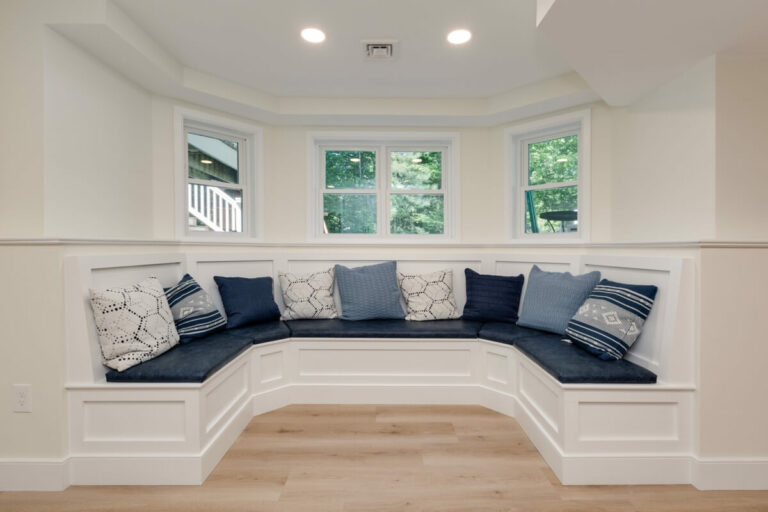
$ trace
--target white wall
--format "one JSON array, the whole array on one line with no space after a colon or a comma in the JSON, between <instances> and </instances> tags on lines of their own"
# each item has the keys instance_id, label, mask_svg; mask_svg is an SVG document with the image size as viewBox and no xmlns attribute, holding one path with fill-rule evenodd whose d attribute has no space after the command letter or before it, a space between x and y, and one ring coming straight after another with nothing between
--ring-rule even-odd
<instances>
[{"instance_id":1,"label":"white wall","mask_svg":"<svg viewBox=\"0 0 768 512\"><path fill-rule=\"evenodd\" d=\"M49 30L45 36L44 117L44 230L46 236L57 237L151 238L153 234L152 112L150 95L85 53L59 34Z\"/></svg>"},{"instance_id":2,"label":"white wall","mask_svg":"<svg viewBox=\"0 0 768 512\"><path fill-rule=\"evenodd\" d=\"M765 311L768 282L768 249L704 249L701 254L700 375L698 398L699 408L699 452L704 457L753 456L768 456L768 409L765 405L765 398L768 394L768 381L765 377L765 368L768 361L768 346L763 318Z\"/></svg>"},{"instance_id":3,"label":"white wall","mask_svg":"<svg viewBox=\"0 0 768 512\"><path fill-rule=\"evenodd\" d=\"M612 215L611 241L688 241L713 239L715 234L715 59L709 58L633 105L613 110L612 161Z\"/></svg>"},{"instance_id":4,"label":"white wall","mask_svg":"<svg viewBox=\"0 0 768 512\"><path fill-rule=\"evenodd\" d=\"M766 156L766 140L768 136L768 58L764 56L719 55L717 59L716 88L716 113L717 119L716 158L717 171L716 188L717 239L725 240L766 240L768 236L768 202L768 160Z\"/></svg>"}]
</instances>

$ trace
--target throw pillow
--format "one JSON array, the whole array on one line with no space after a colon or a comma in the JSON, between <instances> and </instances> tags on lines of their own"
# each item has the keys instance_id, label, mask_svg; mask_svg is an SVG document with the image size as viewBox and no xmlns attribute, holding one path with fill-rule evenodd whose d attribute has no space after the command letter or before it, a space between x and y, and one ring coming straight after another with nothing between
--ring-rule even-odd
<instances>
[{"instance_id":1,"label":"throw pillow","mask_svg":"<svg viewBox=\"0 0 768 512\"><path fill-rule=\"evenodd\" d=\"M527 327L560 334L565 334L565 330L570 320L600 280L600 271L595 271L575 276L567 272L547 272L534 265L529 275L528 286L523 302L520 318L517 324L523 327Z\"/></svg>"},{"instance_id":2,"label":"throw pillow","mask_svg":"<svg viewBox=\"0 0 768 512\"><path fill-rule=\"evenodd\" d=\"M178 344L179 336L175 327L171 311L163 289L157 278L151 277L133 286L100 290L90 290L90 301L105 365L120 372L157 356Z\"/></svg>"},{"instance_id":3,"label":"throw pillow","mask_svg":"<svg viewBox=\"0 0 768 512\"><path fill-rule=\"evenodd\" d=\"M226 320L213 303L209 295L189 274L185 274L179 283L172 287L165 290L166 295L180 339L181 344L188 342L224 328L226 324Z\"/></svg>"},{"instance_id":4,"label":"throw pillow","mask_svg":"<svg viewBox=\"0 0 768 512\"><path fill-rule=\"evenodd\" d=\"M227 318L227 329L234 328L256 323L279 319L280 314L279 309L274 300L273 289L273 277L266 277L250 278L213 276L218 287Z\"/></svg>"},{"instance_id":5,"label":"throw pillow","mask_svg":"<svg viewBox=\"0 0 768 512\"><path fill-rule=\"evenodd\" d=\"M407 274L397 273L400 289L405 300L407 309L406 320L422 321L430 320L454 319L459 317L459 312L457 307L452 285L452 270L448 269L426 274Z\"/></svg>"},{"instance_id":6,"label":"throw pillow","mask_svg":"<svg viewBox=\"0 0 768 512\"><path fill-rule=\"evenodd\" d=\"M338 316L333 296L334 280L334 269L330 268L323 271L307 274L279 273L279 280L285 307L282 317L287 320L306 319L332 319Z\"/></svg>"},{"instance_id":7,"label":"throw pillow","mask_svg":"<svg viewBox=\"0 0 768 512\"><path fill-rule=\"evenodd\" d=\"M350 268L340 265L335 266L337 284L341 299L342 309L341 318L345 320L391 319L403 319L405 314L400 303L400 292L397 281L396 272L396 264L393 260L384 263L354 268Z\"/></svg>"},{"instance_id":8,"label":"throw pillow","mask_svg":"<svg viewBox=\"0 0 768 512\"><path fill-rule=\"evenodd\" d=\"M471 269L465 269L467 299L462 316L466 319L484 321L498 321L515 323L518 319L518 312L524 281L524 275L508 276L480 274Z\"/></svg>"},{"instance_id":9,"label":"throw pillow","mask_svg":"<svg viewBox=\"0 0 768 512\"><path fill-rule=\"evenodd\" d=\"M657 287L652 285L633 285L614 282L604 279L595 288L567 325L566 333L574 344L605 360L615 360L623 358L640 335L645 321L650 313L657 293Z\"/></svg>"}]
</instances>

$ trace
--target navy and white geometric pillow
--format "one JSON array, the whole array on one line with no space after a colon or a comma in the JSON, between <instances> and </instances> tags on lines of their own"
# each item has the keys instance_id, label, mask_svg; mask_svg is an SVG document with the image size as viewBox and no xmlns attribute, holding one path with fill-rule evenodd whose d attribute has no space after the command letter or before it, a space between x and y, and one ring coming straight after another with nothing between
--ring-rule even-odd
<instances>
[{"instance_id":1,"label":"navy and white geometric pillow","mask_svg":"<svg viewBox=\"0 0 768 512\"><path fill-rule=\"evenodd\" d=\"M178 343L179 338L164 291L157 278L151 277L133 286L100 290L90 289L90 300L105 366L121 371L153 358L169 350Z\"/></svg>"},{"instance_id":2,"label":"navy and white geometric pillow","mask_svg":"<svg viewBox=\"0 0 768 512\"><path fill-rule=\"evenodd\" d=\"M224 328L226 324L226 320L215 306L210 297L189 274L185 274L179 283L165 291L166 295L180 339L180 344L188 342Z\"/></svg>"},{"instance_id":3,"label":"navy and white geometric pillow","mask_svg":"<svg viewBox=\"0 0 768 512\"><path fill-rule=\"evenodd\" d=\"M279 279L285 306L282 316L284 320L309 319L330 319L337 318L338 314L333 296L334 282L334 267L326 270L307 274L279 273Z\"/></svg>"},{"instance_id":4,"label":"navy and white geometric pillow","mask_svg":"<svg viewBox=\"0 0 768 512\"><path fill-rule=\"evenodd\" d=\"M652 285L635 285L618 283L603 279L594 289L568 324L566 334L574 344L604 360L617 360L623 358L640 335L645 321L650 313L657 293L657 287Z\"/></svg>"},{"instance_id":5,"label":"navy and white geometric pillow","mask_svg":"<svg viewBox=\"0 0 768 512\"><path fill-rule=\"evenodd\" d=\"M406 320L418 321L452 319L458 318L460 314L456 302L452 286L452 269L448 269L426 274L409 274L397 273L400 289L406 303L407 311Z\"/></svg>"}]
</instances>

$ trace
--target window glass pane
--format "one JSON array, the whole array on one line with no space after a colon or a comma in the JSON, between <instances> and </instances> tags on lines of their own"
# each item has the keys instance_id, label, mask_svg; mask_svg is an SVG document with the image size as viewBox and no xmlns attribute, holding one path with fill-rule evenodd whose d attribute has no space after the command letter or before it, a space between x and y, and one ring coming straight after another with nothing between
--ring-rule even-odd
<instances>
[{"instance_id":1,"label":"window glass pane","mask_svg":"<svg viewBox=\"0 0 768 512\"><path fill-rule=\"evenodd\" d=\"M233 184L239 184L239 145L237 141L191 133L187 133L188 155L188 177L194 179L207 180Z\"/></svg>"},{"instance_id":2,"label":"window glass pane","mask_svg":"<svg viewBox=\"0 0 768 512\"><path fill-rule=\"evenodd\" d=\"M346 234L376 233L377 213L377 200L375 194L323 194L324 215L324 232Z\"/></svg>"},{"instance_id":3,"label":"window glass pane","mask_svg":"<svg viewBox=\"0 0 768 512\"><path fill-rule=\"evenodd\" d=\"M376 155L375 151L329 151L325 151L325 187L329 189L374 189L376 185L375 167Z\"/></svg>"},{"instance_id":4,"label":"window glass pane","mask_svg":"<svg viewBox=\"0 0 768 512\"><path fill-rule=\"evenodd\" d=\"M242 218L242 190L211 186L194 183L188 183L188 224L190 232L243 232Z\"/></svg>"},{"instance_id":5,"label":"window glass pane","mask_svg":"<svg viewBox=\"0 0 768 512\"><path fill-rule=\"evenodd\" d=\"M537 185L570 181L576 181L578 177L578 135L572 135L528 144L528 185Z\"/></svg>"},{"instance_id":6,"label":"window glass pane","mask_svg":"<svg viewBox=\"0 0 768 512\"><path fill-rule=\"evenodd\" d=\"M561 232L573 232L578 231L577 196L577 186L569 186L540 190L532 190L526 191L525 196L526 225L525 229L526 233ZM535 223L531 224L533 218Z\"/></svg>"},{"instance_id":7,"label":"window glass pane","mask_svg":"<svg viewBox=\"0 0 768 512\"><path fill-rule=\"evenodd\" d=\"M444 234L444 195L430 194L392 194L391 199L391 221L390 226L392 234Z\"/></svg>"},{"instance_id":8,"label":"window glass pane","mask_svg":"<svg viewBox=\"0 0 768 512\"><path fill-rule=\"evenodd\" d=\"M404 151L394 151L390 153L391 165L392 185L393 189L405 189L438 190L442 188L442 152Z\"/></svg>"}]
</instances>

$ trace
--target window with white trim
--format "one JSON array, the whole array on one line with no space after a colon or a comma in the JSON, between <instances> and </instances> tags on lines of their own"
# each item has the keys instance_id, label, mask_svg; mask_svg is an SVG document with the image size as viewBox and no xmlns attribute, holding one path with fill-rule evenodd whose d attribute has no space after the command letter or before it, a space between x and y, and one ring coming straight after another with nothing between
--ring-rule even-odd
<instances>
[{"instance_id":1,"label":"window with white trim","mask_svg":"<svg viewBox=\"0 0 768 512\"><path fill-rule=\"evenodd\" d=\"M512 204L513 238L587 238L588 221L588 148L584 143L589 137L584 125L588 123L588 113L582 112L511 129L512 178L513 198Z\"/></svg>"},{"instance_id":2,"label":"window with white trim","mask_svg":"<svg viewBox=\"0 0 768 512\"><path fill-rule=\"evenodd\" d=\"M178 179L178 234L183 237L253 237L257 234L255 198L257 174L255 154L259 143L261 133L259 128L197 112L177 109L178 148L177 155L179 164Z\"/></svg>"},{"instance_id":3,"label":"window with white trim","mask_svg":"<svg viewBox=\"0 0 768 512\"><path fill-rule=\"evenodd\" d=\"M442 239L453 237L452 224L452 140L365 139L363 140L314 138L314 170L315 206L310 214L311 231L314 238L346 240L401 238Z\"/></svg>"}]
</instances>

